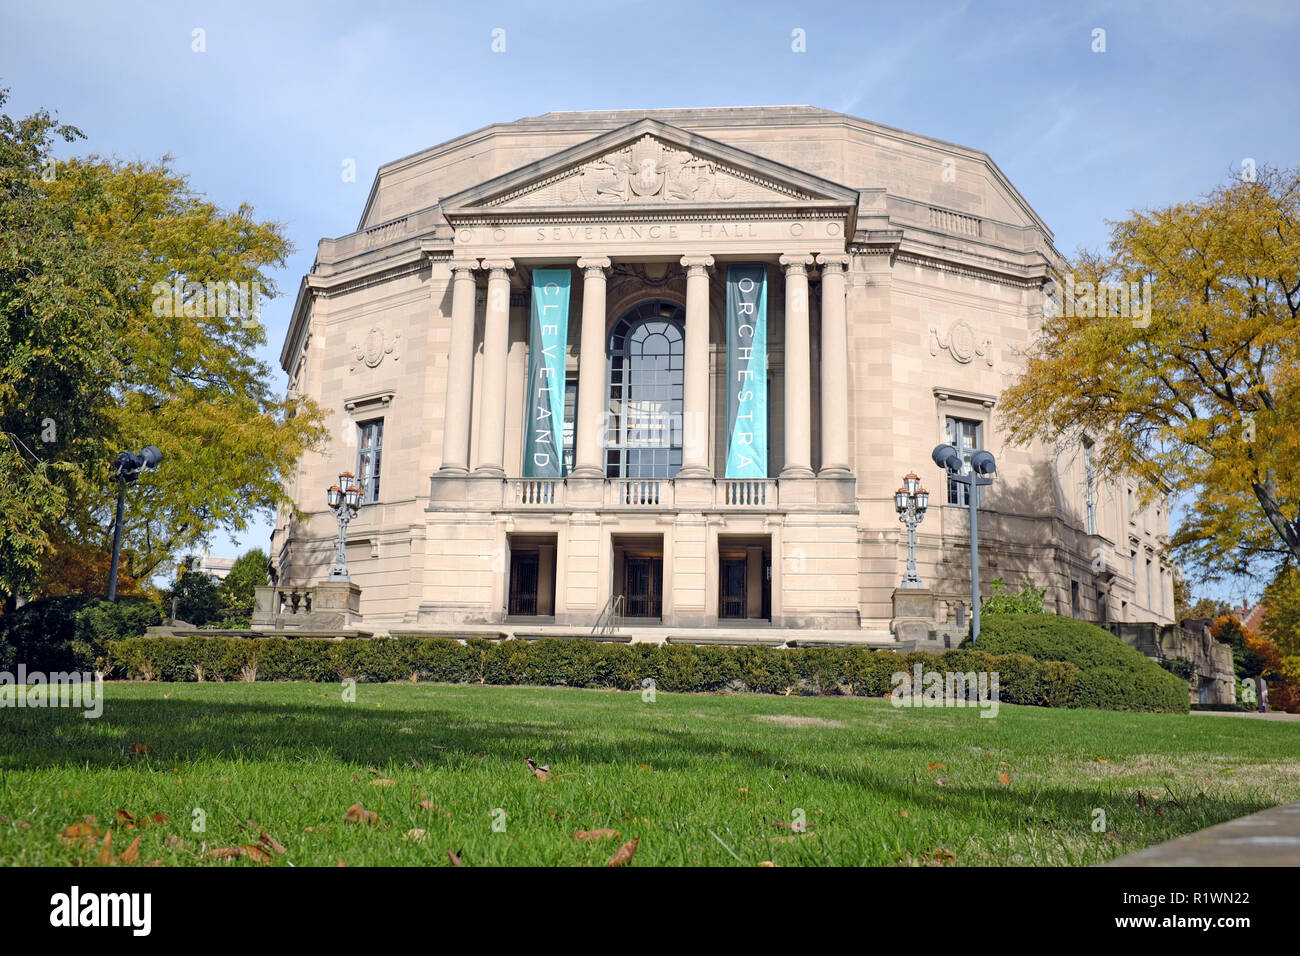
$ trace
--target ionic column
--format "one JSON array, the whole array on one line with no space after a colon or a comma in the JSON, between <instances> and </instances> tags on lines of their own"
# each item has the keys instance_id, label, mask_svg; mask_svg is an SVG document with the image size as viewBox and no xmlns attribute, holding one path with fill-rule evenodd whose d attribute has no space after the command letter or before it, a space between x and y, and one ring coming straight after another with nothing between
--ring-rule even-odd
<instances>
[{"instance_id":1,"label":"ionic column","mask_svg":"<svg viewBox=\"0 0 1300 956\"><path fill-rule=\"evenodd\" d=\"M684 346L683 443L683 463L678 476L685 478L711 477L711 470L708 458L709 432L709 300L710 284L708 270L714 263L713 256L683 256L680 261L687 274L685 342Z\"/></svg>"},{"instance_id":2,"label":"ionic column","mask_svg":"<svg viewBox=\"0 0 1300 956\"><path fill-rule=\"evenodd\" d=\"M445 408L442 459L439 473L448 476L468 474L469 458L476 287L473 272L480 265L476 258L451 259L449 266L452 271L452 308Z\"/></svg>"},{"instance_id":3,"label":"ionic column","mask_svg":"<svg viewBox=\"0 0 1300 956\"><path fill-rule=\"evenodd\" d=\"M602 459L603 439L602 407L605 393L607 363L605 335L607 271L612 263L608 257L582 257L576 263L583 271L584 279L579 364L578 397L575 428L575 464L571 475L576 478L604 478L604 468Z\"/></svg>"},{"instance_id":4,"label":"ionic column","mask_svg":"<svg viewBox=\"0 0 1300 956\"><path fill-rule=\"evenodd\" d=\"M510 288L509 270L515 265L511 259L484 260L482 267L489 270L484 335L483 381L477 450L478 459L474 472L477 476L504 477L504 439L507 386L508 327Z\"/></svg>"},{"instance_id":5,"label":"ionic column","mask_svg":"<svg viewBox=\"0 0 1300 956\"><path fill-rule=\"evenodd\" d=\"M811 370L807 267L814 261L811 254L786 254L778 260L785 270L785 344L784 348L785 380L784 392L785 408L785 466L779 475L783 478L812 478L810 410Z\"/></svg>"},{"instance_id":6,"label":"ionic column","mask_svg":"<svg viewBox=\"0 0 1300 956\"><path fill-rule=\"evenodd\" d=\"M840 477L850 474L848 409L849 405L848 374L848 346L845 289L845 268L849 262L847 254L821 254L816 260L821 269L821 459L819 476Z\"/></svg>"}]
</instances>

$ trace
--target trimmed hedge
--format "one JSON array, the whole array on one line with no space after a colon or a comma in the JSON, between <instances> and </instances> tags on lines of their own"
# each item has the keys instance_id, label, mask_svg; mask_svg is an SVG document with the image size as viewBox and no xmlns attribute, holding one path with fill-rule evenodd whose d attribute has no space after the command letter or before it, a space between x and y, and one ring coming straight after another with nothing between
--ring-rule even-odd
<instances>
[{"instance_id":1,"label":"trimmed hedge","mask_svg":"<svg viewBox=\"0 0 1300 956\"><path fill-rule=\"evenodd\" d=\"M1072 665L1075 672L1053 671L1053 694L1068 687L1071 706L1134 711L1189 712L1190 700L1187 682L1138 652L1107 631L1088 622L1048 615L990 615L982 619L981 633L975 647L992 654L1026 654L1044 666L1057 661Z\"/></svg>"},{"instance_id":2,"label":"trimmed hedge","mask_svg":"<svg viewBox=\"0 0 1300 956\"><path fill-rule=\"evenodd\" d=\"M139 596L120 596L114 604L97 595L67 595L36 600L0 617L0 670L14 672L20 662L30 671L55 672L102 670L107 662L107 643L141 635L148 627L162 623L163 615L161 605Z\"/></svg>"},{"instance_id":3,"label":"trimmed hedge","mask_svg":"<svg viewBox=\"0 0 1300 956\"><path fill-rule=\"evenodd\" d=\"M555 639L492 641L474 638L462 642L445 638L383 638L348 640L265 638L254 639L196 636L181 638L134 638L111 643L109 659L119 672L133 679L176 681L293 680L378 682L408 680L469 684L562 686L637 690L648 677L659 691L672 692L744 691L771 694L888 696L894 688L892 676L920 664L923 671L998 672L1000 702L1040 706L1099 706L1096 693L1082 698L1077 691L1089 687L1074 664L1057 661L1040 662L1025 654L995 654L973 649L948 650L941 655L860 648L794 648L627 644ZM1121 684L1118 699L1127 701Z\"/></svg>"}]
</instances>

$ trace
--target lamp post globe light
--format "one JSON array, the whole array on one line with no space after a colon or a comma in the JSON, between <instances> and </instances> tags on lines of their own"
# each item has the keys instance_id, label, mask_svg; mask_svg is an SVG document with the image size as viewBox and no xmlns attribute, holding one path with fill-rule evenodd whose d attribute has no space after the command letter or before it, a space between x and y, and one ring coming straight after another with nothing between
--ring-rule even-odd
<instances>
[{"instance_id":1,"label":"lamp post globe light","mask_svg":"<svg viewBox=\"0 0 1300 956\"><path fill-rule=\"evenodd\" d=\"M152 470L156 468L163 458L162 452L154 445L144 447L138 455L124 451L119 453L115 459L112 468L113 475L119 484L115 519L107 599L113 603L116 599L116 590L124 516L125 495L127 485L136 481L143 469Z\"/></svg>"},{"instance_id":2,"label":"lamp post globe light","mask_svg":"<svg viewBox=\"0 0 1300 956\"><path fill-rule=\"evenodd\" d=\"M339 482L327 489L327 505L334 514L338 525L338 534L336 558L328 576L328 580L335 581L350 582L346 561L346 529L349 521L356 517L360 501L361 489L354 476L350 471L339 474Z\"/></svg>"},{"instance_id":3,"label":"lamp post globe light","mask_svg":"<svg viewBox=\"0 0 1300 956\"><path fill-rule=\"evenodd\" d=\"M962 474L963 459L955 447L949 444L941 444L932 451L932 462L946 470L948 480L966 486L969 516L971 567L972 621L972 643L977 641L980 631L980 597L978 559L978 518L979 488L992 484L997 467L994 456L986 450L977 450L971 454L969 473Z\"/></svg>"},{"instance_id":4,"label":"lamp post globe light","mask_svg":"<svg viewBox=\"0 0 1300 956\"><path fill-rule=\"evenodd\" d=\"M903 485L895 494L895 508L899 515L899 520L907 527L908 543L907 568L901 587L908 589L918 589L924 587L917 571L915 551L915 534L917 526L923 521L928 506L929 494L926 490L920 487L920 477L910 472L903 480Z\"/></svg>"}]
</instances>

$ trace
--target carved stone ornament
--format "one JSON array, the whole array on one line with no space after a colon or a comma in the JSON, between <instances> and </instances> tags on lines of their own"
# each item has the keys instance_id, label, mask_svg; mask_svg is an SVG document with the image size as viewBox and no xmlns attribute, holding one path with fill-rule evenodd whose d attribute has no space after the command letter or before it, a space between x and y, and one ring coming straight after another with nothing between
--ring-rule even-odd
<instances>
[{"instance_id":1,"label":"carved stone ornament","mask_svg":"<svg viewBox=\"0 0 1300 956\"><path fill-rule=\"evenodd\" d=\"M375 368L382 362L385 355L391 355L393 361L399 361L400 353L398 349L400 333L395 333L386 340L383 330L377 326L371 328L361 343L353 345L354 355L357 363L363 363L370 368Z\"/></svg>"},{"instance_id":2,"label":"carved stone ornament","mask_svg":"<svg viewBox=\"0 0 1300 956\"><path fill-rule=\"evenodd\" d=\"M993 366L993 345L991 337L985 337L983 341L978 341L974 330L966 320L958 320L949 327L946 337L941 335L937 327L931 327L931 354L937 356L940 349L947 350L954 361L960 364L968 364L978 357L983 358L989 367Z\"/></svg>"},{"instance_id":3,"label":"carved stone ornament","mask_svg":"<svg viewBox=\"0 0 1300 956\"><path fill-rule=\"evenodd\" d=\"M749 191L763 188L759 183L745 183L712 161L673 147L648 134L630 146L603 155L587 162L555 185L535 192L522 204L531 205L558 199L566 203L607 204L657 202L706 202L714 200L728 201L736 197L743 188Z\"/></svg>"}]
</instances>

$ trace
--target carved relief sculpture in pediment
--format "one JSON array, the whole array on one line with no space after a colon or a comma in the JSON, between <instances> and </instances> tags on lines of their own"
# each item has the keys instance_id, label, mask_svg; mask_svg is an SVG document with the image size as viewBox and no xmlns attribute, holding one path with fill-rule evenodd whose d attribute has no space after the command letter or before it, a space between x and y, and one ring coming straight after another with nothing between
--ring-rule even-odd
<instances>
[{"instance_id":1,"label":"carved relief sculpture in pediment","mask_svg":"<svg viewBox=\"0 0 1300 956\"><path fill-rule=\"evenodd\" d=\"M547 181L526 187L487 203L491 206L533 206L662 202L667 204L716 201L809 198L781 186L737 173L712 160L671 146L647 134L632 145L601 155L564 174Z\"/></svg>"}]
</instances>

